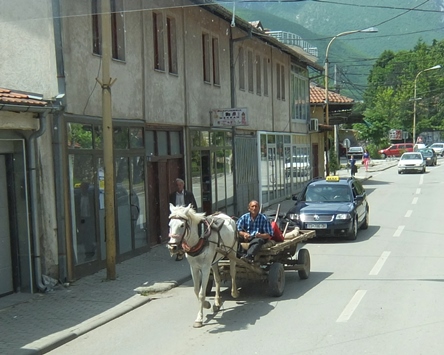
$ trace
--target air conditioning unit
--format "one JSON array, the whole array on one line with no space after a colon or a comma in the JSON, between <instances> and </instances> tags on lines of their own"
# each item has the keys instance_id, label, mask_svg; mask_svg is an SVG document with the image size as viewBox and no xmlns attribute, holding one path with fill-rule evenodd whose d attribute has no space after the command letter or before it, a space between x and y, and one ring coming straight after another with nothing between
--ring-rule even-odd
<instances>
[{"instance_id":1,"label":"air conditioning unit","mask_svg":"<svg viewBox=\"0 0 444 355\"><path fill-rule=\"evenodd\" d=\"M319 131L319 126L318 119L311 119L310 122L310 126L309 131L315 131L315 132Z\"/></svg>"}]
</instances>

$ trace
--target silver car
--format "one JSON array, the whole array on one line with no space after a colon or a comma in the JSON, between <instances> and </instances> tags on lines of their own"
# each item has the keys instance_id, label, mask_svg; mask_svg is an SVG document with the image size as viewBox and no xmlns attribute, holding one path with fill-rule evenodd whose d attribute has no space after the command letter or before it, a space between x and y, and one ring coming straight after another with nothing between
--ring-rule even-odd
<instances>
[{"instance_id":1,"label":"silver car","mask_svg":"<svg viewBox=\"0 0 444 355\"><path fill-rule=\"evenodd\" d=\"M434 143L427 148L429 148L433 149L438 156L439 154L442 158L444 155L444 143Z\"/></svg>"},{"instance_id":2,"label":"silver car","mask_svg":"<svg viewBox=\"0 0 444 355\"><path fill-rule=\"evenodd\" d=\"M398 163L398 174L399 174L411 171L415 172L426 173L426 162L423 156L420 152L405 152L401 157Z\"/></svg>"}]
</instances>

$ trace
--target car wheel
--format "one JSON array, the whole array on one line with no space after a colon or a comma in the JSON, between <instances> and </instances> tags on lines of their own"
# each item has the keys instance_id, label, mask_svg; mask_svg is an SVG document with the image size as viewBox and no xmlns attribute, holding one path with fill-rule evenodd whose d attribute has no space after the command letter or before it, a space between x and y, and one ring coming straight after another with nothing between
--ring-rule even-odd
<instances>
[{"instance_id":1,"label":"car wheel","mask_svg":"<svg viewBox=\"0 0 444 355\"><path fill-rule=\"evenodd\" d=\"M347 239L352 240L356 240L358 231L358 223L356 217L353 222L352 230L348 236Z\"/></svg>"},{"instance_id":2,"label":"car wheel","mask_svg":"<svg viewBox=\"0 0 444 355\"><path fill-rule=\"evenodd\" d=\"M365 219L362 225L361 224L361 229L366 230L364 229L368 229L369 225L369 209L367 209Z\"/></svg>"},{"instance_id":3,"label":"car wheel","mask_svg":"<svg viewBox=\"0 0 444 355\"><path fill-rule=\"evenodd\" d=\"M381 158L384 159L387 157L386 154L382 153L384 154L381 154Z\"/></svg>"},{"instance_id":4,"label":"car wheel","mask_svg":"<svg viewBox=\"0 0 444 355\"><path fill-rule=\"evenodd\" d=\"M401 174L402 173L399 169L398 172L398 174Z\"/></svg>"},{"instance_id":5,"label":"car wheel","mask_svg":"<svg viewBox=\"0 0 444 355\"><path fill-rule=\"evenodd\" d=\"M424 166L423 169L421 173L424 174L426 172L426 168Z\"/></svg>"}]
</instances>

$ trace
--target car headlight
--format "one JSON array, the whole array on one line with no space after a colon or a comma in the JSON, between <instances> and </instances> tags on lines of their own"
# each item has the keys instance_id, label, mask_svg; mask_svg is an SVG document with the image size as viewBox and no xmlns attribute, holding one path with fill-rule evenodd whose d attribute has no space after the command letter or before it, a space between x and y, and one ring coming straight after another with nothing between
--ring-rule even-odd
<instances>
[{"instance_id":1,"label":"car headlight","mask_svg":"<svg viewBox=\"0 0 444 355\"><path fill-rule=\"evenodd\" d=\"M300 220L300 216L299 214L291 213L290 212L289 217L292 220L298 221Z\"/></svg>"},{"instance_id":2,"label":"car headlight","mask_svg":"<svg viewBox=\"0 0 444 355\"><path fill-rule=\"evenodd\" d=\"M345 213L341 214L337 214L336 217L337 220L344 220L351 219L351 215L348 213Z\"/></svg>"}]
</instances>

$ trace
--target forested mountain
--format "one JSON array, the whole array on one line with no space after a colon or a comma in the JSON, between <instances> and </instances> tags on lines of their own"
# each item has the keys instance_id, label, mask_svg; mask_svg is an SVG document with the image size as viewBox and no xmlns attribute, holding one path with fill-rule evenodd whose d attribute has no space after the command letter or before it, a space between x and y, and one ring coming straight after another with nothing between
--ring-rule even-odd
<instances>
[{"instance_id":1,"label":"forested mountain","mask_svg":"<svg viewBox=\"0 0 444 355\"><path fill-rule=\"evenodd\" d=\"M435 40L444 39L444 0L311 0L306 1L286 0L263 1L259 0L235 0L234 2L224 1L218 1L221 5L248 21L260 20L265 27L271 30L281 30L295 33L318 48L319 52L319 64L324 63L326 46L333 36L345 31L364 29L370 27L377 27L379 33L365 34L361 33L341 37L336 40L329 50L329 61L332 65L336 64L338 83L344 94L359 100L366 87L368 73L377 58L386 50L396 51L413 49L419 40L429 45Z\"/></svg>"}]
</instances>

